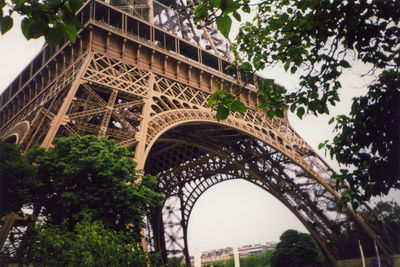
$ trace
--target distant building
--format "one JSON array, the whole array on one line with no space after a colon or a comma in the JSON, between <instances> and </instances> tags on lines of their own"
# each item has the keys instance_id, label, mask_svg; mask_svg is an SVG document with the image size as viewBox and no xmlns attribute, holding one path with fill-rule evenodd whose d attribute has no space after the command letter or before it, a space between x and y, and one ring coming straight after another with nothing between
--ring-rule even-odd
<instances>
[{"instance_id":1,"label":"distant building","mask_svg":"<svg viewBox=\"0 0 400 267\"><path fill-rule=\"evenodd\" d=\"M269 250L275 248L277 243L275 242L264 242L266 243L255 244L243 246L238 248L240 257L247 257L247 256L260 254L267 250Z\"/></svg>"},{"instance_id":2,"label":"distant building","mask_svg":"<svg viewBox=\"0 0 400 267\"><path fill-rule=\"evenodd\" d=\"M233 258L233 248L231 247L226 247L228 248L217 249L209 251L203 252L201 255L201 264L202 266L213 263L214 262L220 261L225 262L230 259Z\"/></svg>"},{"instance_id":3,"label":"distant building","mask_svg":"<svg viewBox=\"0 0 400 267\"><path fill-rule=\"evenodd\" d=\"M216 262L222 262L226 263L229 259L233 259L233 249L231 246L226 248L217 249L206 251L201 253L201 264L202 266ZM260 254L267 250L274 249L278 243L274 242L264 242L266 243L255 244L242 246L238 248L239 256L242 257L247 257L247 256ZM193 257L191 257L192 265L193 267Z\"/></svg>"}]
</instances>

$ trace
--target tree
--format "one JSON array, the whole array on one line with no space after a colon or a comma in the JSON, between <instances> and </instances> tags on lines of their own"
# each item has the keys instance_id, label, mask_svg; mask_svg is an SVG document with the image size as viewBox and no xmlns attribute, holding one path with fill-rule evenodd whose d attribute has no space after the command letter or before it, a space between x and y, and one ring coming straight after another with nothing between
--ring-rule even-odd
<instances>
[{"instance_id":1,"label":"tree","mask_svg":"<svg viewBox=\"0 0 400 267\"><path fill-rule=\"evenodd\" d=\"M142 176L135 170L136 164L132 159L133 155L124 147L115 146L115 141L107 138L100 138L90 135L81 137L77 136L73 137L54 139L54 147L46 151L40 148L36 148L28 152L27 156L38 166L38 176L40 180L40 193L38 201L42 216L45 216L47 222L58 226L67 217L70 230L89 213L94 220L101 220L106 227L117 231L131 229L136 236L137 240L140 240L140 230L143 225L143 218L149 210L161 200L161 196L153 191L157 184L157 179L149 175Z\"/></svg>"},{"instance_id":2,"label":"tree","mask_svg":"<svg viewBox=\"0 0 400 267\"><path fill-rule=\"evenodd\" d=\"M390 240L387 241L392 243L395 249L396 253L400 253L400 205L393 201L379 201L373 209L385 222L388 229L385 229L390 233L387 235ZM371 218L375 218L372 215Z\"/></svg>"},{"instance_id":3,"label":"tree","mask_svg":"<svg viewBox=\"0 0 400 267\"><path fill-rule=\"evenodd\" d=\"M170 257L168 258L167 267L183 267L186 265L182 264L182 262L183 258L181 257ZM158 264L160 264L159 262Z\"/></svg>"},{"instance_id":4,"label":"tree","mask_svg":"<svg viewBox=\"0 0 400 267\"><path fill-rule=\"evenodd\" d=\"M272 256L274 252L274 250L267 250L262 253L257 255L250 255L246 257L242 258L240 258L240 266L245 267L263 267L270 266L272 258Z\"/></svg>"},{"instance_id":5,"label":"tree","mask_svg":"<svg viewBox=\"0 0 400 267\"><path fill-rule=\"evenodd\" d=\"M36 176L36 170L35 166L31 165L27 158L21 154L21 150L20 146L0 140L0 218L12 212L21 213L22 207L32 204L31 200L34 193L34 188Z\"/></svg>"},{"instance_id":6,"label":"tree","mask_svg":"<svg viewBox=\"0 0 400 267\"><path fill-rule=\"evenodd\" d=\"M379 201L373 209L363 210L361 213L362 216L371 227L375 229L379 229L382 241L387 244L391 244L395 253L400 253L400 205L393 201L386 202L384 201ZM342 255L343 258L351 258L360 257L359 242L361 243L365 257L375 257L376 255L375 241L363 232L357 224L349 222L342 225L344 232L343 230L341 245L335 248L338 254Z\"/></svg>"},{"instance_id":7,"label":"tree","mask_svg":"<svg viewBox=\"0 0 400 267\"><path fill-rule=\"evenodd\" d=\"M338 90L342 87L338 79L344 70L350 68L352 60L358 60L369 66L369 72L380 76L369 87L367 95L354 99L350 115L337 117L337 134L332 143L326 142L319 146L326 146L331 155L347 167L339 172L335 177L339 183L346 181L351 187L344 194L344 199L366 200L373 196L385 194L392 188L400 189L400 174L398 160L400 152L399 130L399 110L400 88L399 70L400 62L400 2L396 0L351 1L331 0L267 0L254 4L247 0L201 0L196 9L195 19L211 23L215 21L221 33L227 37L230 31L233 17L240 21L240 11L249 13L254 6L253 21L244 23L241 27L234 43L235 63L244 72L254 72L279 63L283 65L286 71L300 74L299 88L295 90L273 90L273 80L265 80L258 89L257 94L261 104L259 108L264 109L268 117L283 116L283 112L287 107L301 118L305 113L320 114L329 114L329 105L334 105L340 100ZM217 91L208 103L217 110L217 118L223 119L227 117L230 110L237 111L232 105L237 99L231 94ZM357 200L352 203L357 206Z\"/></svg>"},{"instance_id":8,"label":"tree","mask_svg":"<svg viewBox=\"0 0 400 267\"><path fill-rule=\"evenodd\" d=\"M21 25L22 32L26 39L37 38L44 36L48 44L54 46L60 43L63 38L67 37L71 42L75 42L77 35L77 30L82 26L76 17L75 14L83 4L83 0L54 0L34 1L24 0L20 1L14 0L8 1L0 0L0 30L2 35L4 34L13 27L13 19L11 16L14 12L24 17L23 18Z\"/></svg>"},{"instance_id":9,"label":"tree","mask_svg":"<svg viewBox=\"0 0 400 267\"><path fill-rule=\"evenodd\" d=\"M54 257L50 258L56 261L69 258L64 254L53 252L59 250L70 249L69 253L78 253L75 249L81 250L74 242L79 238L83 231L90 236L81 237L85 240L90 240L92 235L99 235L99 239L112 240L109 242L125 241L125 243L105 248L106 249L127 250L126 245L131 244L131 253L137 253L140 242L144 216L161 201L161 195L152 190L157 186L157 178L149 175L143 175L135 170L136 164L132 159L132 154L124 147L117 147L114 140L92 136L72 137L55 139L53 148L46 150L37 147L28 151L26 157L37 169L33 186L34 192L26 202L33 204L33 214L43 219L43 225L38 229L36 224L29 225L23 236L18 240L11 240L10 246L16 246L15 250L9 250L9 258L22 263L36 262L36 248L46 246ZM63 243L58 247L57 242L53 244L43 242L61 237L73 243ZM88 250L91 257L98 258L93 250ZM16 196L22 191L17 187ZM120 255L115 251L115 257ZM81 221L88 221L81 225ZM6 168L6 172L12 171ZM88 226L89 232L85 230Z\"/></svg>"},{"instance_id":10,"label":"tree","mask_svg":"<svg viewBox=\"0 0 400 267\"><path fill-rule=\"evenodd\" d=\"M399 204L393 201L389 201L387 202L383 201L379 201L374 208L374 211L378 213L385 221L387 223L390 225L397 227L399 230L395 232L400 233L400 206Z\"/></svg>"},{"instance_id":11,"label":"tree","mask_svg":"<svg viewBox=\"0 0 400 267\"><path fill-rule=\"evenodd\" d=\"M86 217L75 225L73 231L69 231L65 220L61 225L44 224L37 226L33 229L35 238L30 238L29 246L25 246L21 252L23 258L19 261L34 266L143 266L147 266L148 258L145 252L139 247L138 243L133 242L129 233L122 231L115 231L105 227L101 221L93 221L90 217Z\"/></svg>"},{"instance_id":12,"label":"tree","mask_svg":"<svg viewBox=\"0 0 400 267\"><path fill-rule=\"evenodd\" d=\"M280 237L280 241L277 245L275 250L272 255L271 264L272 267L279 266L295 267L306 266L323 266L325 262L321 255L322 255L314 240L309 234L301 233L295 230L286 230Z\"/></svg>"},{"instance_id":13,"label":"tree","mask_svg":"<svg viewBox=\"0 0 400 267\"><path fill-rule=\"evenodd\" d=\"M271 260L273 253L274 250L267 250L263 252L263 253L255 255L251 255L244 257L240 257L240 266L245 267L269 267L271 263ZM214 262L210 265L212 266L217 267L234 267L234 259L232 258L225 262L221 261Z\"/></svg>"},{"instance_id":14,"label":"tree","mask_svg":"<svg viewBox=\"0 0 400 267\"><path fill-rule=\"evenodd\" d=\"M367 95L354 98L350 117L338 115L336 129L338 133L334 138L332 142L326 145L329 150L332 157L335 157L338 162L353 168L342 169L334 177L338 182L347 181L350 187L350 190L345 191L343 195L346 200L356 199L365 200L369 200L371 196L376 196L382 194L387 195L391 188L400 188L400 167L399 162L400 150L400 73L392 70L382 72L377 82L370 86Z\"/></svg>"}]
</instances>

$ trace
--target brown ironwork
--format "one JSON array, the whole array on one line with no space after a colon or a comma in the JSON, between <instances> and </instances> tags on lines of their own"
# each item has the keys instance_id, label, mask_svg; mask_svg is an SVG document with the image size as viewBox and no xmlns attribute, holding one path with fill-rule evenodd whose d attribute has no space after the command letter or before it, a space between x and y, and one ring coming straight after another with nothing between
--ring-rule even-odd
<instances>
[{"instance_id":1,"label":"brown ironwork","mask_svg":"<svg viewBox=\"0 0 400 267\"><path fill-rule=\"evenodd\" d=\"M234 179L244 179L260 187L280 200L305 226L315 239L333 266L337 266L337 260L347 257L339 248L346 242L345 232L351 227L361 228L367 236L376 241L382 252L389 257L394 251L392 244L385 241L384 231L364 219L360 214L368 206L362 205L356 210L341 204L339 191L334 190L334 183L330 178L332 170L292 128L286 117L270 119L257 109L256 87L263 78L244 73L234 68L227 69L230 63L222 56L171 33L180 27L183 33L192 17L179 20L171 18L182 14L169 12L171 5L154 12L153 20L159 20L158 24L149 23L152 4L148 1L132 2L136 7L120 9L109 4L119 5L122 1L109 3L94 0L86 2L77 15L84 27L75 44L66 43L53 48L45 46L40 53L3 93L0 97L0 138L5 139L10 138L23 145L25 151L37 143L48 149L55 137L90 134L114 138L118 144L126 146L134 152L138 167L149 173L159 176L159 189L166 197L166 203L154 210L148 219L147 239L149 249L162 252L164 262L170 254L182 254L189 266L187 231L190 214L198 198L210 187L224 181ZM207 99L222 84L247 105L248 111L244 114L234 113L227 119L217 124L214 113L207 105ZM188 30L179 36L195 39L197 31L193 28L191 36ZM174 25L167 26L162 20L169 16ZM221 44L213 44L217 51Z\"/></svg>"}]
</instances>

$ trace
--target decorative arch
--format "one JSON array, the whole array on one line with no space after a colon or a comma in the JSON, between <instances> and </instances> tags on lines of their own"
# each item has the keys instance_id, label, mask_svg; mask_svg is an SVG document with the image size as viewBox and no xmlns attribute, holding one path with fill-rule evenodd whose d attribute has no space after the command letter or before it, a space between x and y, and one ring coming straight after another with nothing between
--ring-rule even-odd
<instances>
[{"instance_id":1,"label":"decorative arch","mask_svg":"<svg viewBox=\"0 0 400 267\"><path fill-rule=\"evenodd\" d=\"M9 143L18 144L18 141L19 137L17 133L13 133L15 134L12 134L5 138L4 141Z\"/></svg>"},{"instance_id":2,"label":"decorative arch","mask_svg":"<svg viewBox=\"0 0 400 267\"><path fill-rule=\"evenodd\" d=\"M25 136L29 130L30 129L30 125L29 121L26 120L19 123L4 134L2 137L3 140L7 140L12 137L14 136L15 140L15 143L18 144L22 143Z\"/></svg>"},{"instance_id":3,"label":"decorative arch","mask_svg":"<svg viewBox=\"0 0 400 267\"><path fill-rule=\"evenodd\" d=\"M180 216L184 246L182 252L188 261L187 240L187 226L192 208L197 200L204 191L211 187L209 181L219 175L218 179L222 180L221 175L226 175L230 177L242 177L246 180L260 186L280 200L298 218L314 237L331 263L336 266L338 259L344 258L344 252L336 249L346 242L344 234L349 225L356 224L363 228L374 239L373 232L365 222L350 208L341 204L340 199L329 178L329 167L318 165L322 162L308 161L306 156L300 154L302 150L291 143L285 142L281 144L270 136L235 118L228 119L221 123L216 123L213 114L209 111L191 109L166 111L151 118L148 125L145 171L160 176L160 185L159 190L167 196L174 196L180 199ZM167 241L163 230L154 233L159 239L158 249L163 250L163 244L178 243L178 236L174 236ZM176 253L182 245L177 245L171 252ZM319 159L314 153L308 159ZM317 170L324 170L322 176ZM159 214L158 221L163 216Z\"/></svg>"},{"instance_id":4,"label":"decorative arch","mask_svg":"<svg viewBox=\"0 0 400 267\"><path fill-rule=\"evenodd\" d=\"M272 128L267 130L253 125L246 121L232 116L218 123L215 118L215 114L209 110L197 109L172 109L156 115L150 119L146 139L146 148L145 157L146 159L152 146L162 134L172 128L182 124L202 122L218 125L223 125L231 127L249 135L263 142L276 149L292 160L297 162L303 168L312 175L321 178L321 183L329 182L332 172L329 166L313 152L312 148L301 139L299 139L297 134L291 129L290 136L286 132L284 136L279 132ZM305 157L308 152L308 157L312 157L313 163L308 162ZM260 116L259 120L265 119Z\"/></svg>"}]
</instances>

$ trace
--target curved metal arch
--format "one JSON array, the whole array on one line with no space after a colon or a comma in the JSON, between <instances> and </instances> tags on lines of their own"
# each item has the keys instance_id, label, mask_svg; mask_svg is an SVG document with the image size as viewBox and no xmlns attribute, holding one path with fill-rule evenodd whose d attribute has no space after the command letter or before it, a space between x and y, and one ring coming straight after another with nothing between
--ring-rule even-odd
<instances>
[{"instance_id":1,"label":"curved metal arch","mask_svg":"<svg viewBox=\"0 0 400 267\"><path fill-rule=\"evenodd\" d=\"M186 179L185 184L181 189L185 187L185 185L189 184L194 181L197 185L189 191L189 196L186 196L186 200L183 200L182 215L184 220L183 221L186 226L190 216L191 211L199 197L208 189L215 184L204 187L202 191L196 195L194 201L189 201L192 193L196 191L196 188L200 186L204 181L209 181L210 177L224 174L232 177L239 176L243 177L243 179L252 183L262 188L273 195L292 211L292 212L303 224L316 239L323 249L328 258L333 262L335 258L329 250L326 243L321 238L321 231L317 232L314 228L316 227L305 219L295 207L294 205L281 196L280 192L269 186L259 177L253 169L246 170L238 168L230 168L228 167L224 169L219 169L217 174L213 171L207 171L211 168L204 167L193 171L194 179ZM325 231L325 237L331 238L335 237ZM325 221L325 225L328 218L319 218L320 221ZM186 238L186 232L184 228L184 235ZM201 171L207 170L205 174ZM242 174L234 172L244 172ZM251 178L251 176L256 177L258 178ZM196 162L192 162L192 164L196 164ZM310 208L314 208L311 204ZM243 174L249 172L247 175ZM214 150L210 149L208 150L212 151ZM250 175L250 177L244 178ZM321 215L320 211L318 215ZM233 178L229 178L228 180Z\"/></svg>"},{"instance_id":2,"label":"curved metal arch","mask_svg":"<svg viewBox=\"0 0 400 267\"><path fill-rule=\"evenodd\" d=\"M230 173L228 174L223 171L219 173L207 176L207 175L202 176L202 178L198 178L199 181L196 186L187 197L183 204L184 204L183 210L186 211L184 219L188 222L190 218L191 213L197 201L201 196L205 192L212 187L222 182L228 181L230 180L241 179L251 183L269 192L271 191L261 183L257 183L258 180L254 179L249 180L244 178L240 176L234 176ZM207 186L200 187L207 181L207 182L211 181L211 184L207 183L206 182ZM189 202L189 199L194 196L194 201ZM212 179L219 175L220 179ZM200 192L196 191L200 188ZM196 192L196 195L192 194ZM235 171L240 171L239 169Z\"/></svg>"},{"instance_id":3,"label":"curved metal arch","mask_svg":"<svg viewBox=\"0 0 400 267\"><path fill-rule=\"evenodd\" d=\"M327 189L325 184L320 183L321 186L320 191L317 196L316 192L318 189L315 182L312 186L313 192L319 200L326 198L327 202L326 203L327 206L330 203L334 205L342 205L334 198L328 198L325 193L331 193L331 191ZM292 198L297 196L297 193L302 192L304 193L305 189L299 188L287 174L282 170L279 172L271 172L270 175L273 176L285 176L285 182L290 182L290 189L285 191L287 193L294 193ZM323 208L318 211L314 209L309 212L306 217L308 218L316 215L326 222L328 222L331 220L326 216L325 216L320 212L324 210ZM261 176L264 174L259 174L257 170L258 170L257 166L251 167L243 168L252 175L259 178L260 181L265 182ZM353 214L351 209L345 208L347 207L342 207L342 214L347 214L347 216L351 218ZM296 175L299 179L303 175L307 175L309 180L314 178L304 173L297 173ZM236 158L238 158L242 155L246 154L245 151L240 151L236 154ZM310 199L306 204L310 204L308 206L312 208L315 207ZM283 193L282 191L278 192L278 193L273 195L279 199L279 195ZM334 229L337 224L330 224ZM299 203L299 200L294 200L293 203ZM254 151L249 151L251 152L247 154L253 155ZM307 199L307 197L303 197L303 200ZM280 157L284 157L284 155L280 155ZM302 208L304 211L304 206L303 204ZM290 169L286 167L285 170ZM261 142L255 142L259 144ZM316 182L319 183L318 179ZM198 170L195 171L198 173ZM280 153L279 151L276 153ZM296 163L293 164L296 165ZM290 205L293 206L293 204ZM331 208L332 210L332 205Z\"/></svg>"},{"instance_id":4,"label":"curved metal arch","mask_svg":"<svg viewBox=\"0 0 400 267\"><path fill-rule=\"evenodd\" d=\"M30 125L29 121L26 121L26 120L19 123L8 131L3 135L2 139L5 140L14 135L16 136L16 142L14 143L18 144L22 143L23 140L25 136L29 130L30 129Z\"/></svg>"},{"instance_id":5,"label":"curved metal arch","mask_svg":"<svg viewBox=\"0 0 400 267\"><path fill-rule=\"evenodd\" d=\"M207 151L213 153L213 154L226 159L227 160L229 160L229 156L218 151L214 149L210 149L210 147L215 146L215 144L200 144L202 143L198 140L195 142L190 142L186 141L184 136L181 136L179 140L175 139L167 139L163 138L159 139L159 141L164 142L169 141L178 143L182 143L189 144ZM236 162L233 164L236 164L239 168L241 165L241 164ZM323 186L325 186L325 184L321 183L319 183ZM236 156L240 157L240 154Z\"/></svg>"},{"instance_id":6,"label":"curved metal arch","mask_svg":"<svg viewBox=\"0 0 400 267\"><path fill-rule=\"evenodd\" d=\"M220 180L214 181L216 180L212 179L213 183L207 187L202 189L201 193L198 193L194 201L187 201L183 203L184 207L182 212L184 217L188 219L184 220L185 224L182 230L183 234L184 242L188 243L187 242L187 228L191 213L193 208L194 208L195 204L202 194L213 186L226 181L233 180L241 179L251 183L257 186L270 193L274 196L292 212L300 221L317 241L319 245L321 245L322 249L324 253L331 262L336 262L335 258L326 247L326 246L321 238L309 223L302 218L299 214L297 210L292 207L288 202L278 196L276 192L274 193L263 184L258 181L259 180L250 181L244 178L231 176L229 175L224 175L224 173L221 173L214 176L225 177ZM198 180L209 181L210 177L207 177L202 179L196 179ZM189 207L186 207L187 203L189 203ZM190 257L187 253L186 257ZM202 185L200 182L198 186ZM185 255L184 248L183 250L182 250Z\"/></svg>"},{"instance_id":7,"label":"curved metal arch","mask_svg":"<svg viewBox=\"0 0 400 267\"><path fill-rule=\"evenodd\" d=\"M10 135L8 135L3 139L4 141L9 143L18 144L19 139L19 135L18 133L14 133Z\"/></svg>"},{"instance_id":8,"label":"curved metal arch","mask_svg":"<svg viewBox=\"0 0 400 267\"><path fill-rule=\"evenodd\" d=\"M330 192L339 200L340 198L336 191L329 186L328 186L327 180L328 182L332 173L328 166L322 166L323 161L316 155L313 157L321 163L314 162L310 163L305 160L303 155L298 152L296 148L296 144L290 144L281 138L282 139L282 143L276 140L269 135L255 128L248 123L235 118L229 118L218 123L216 121L214 113L210 111L195 109L174 109L158 114L150 119L146 141L147 146L143 157L147 159L149 153L153 145L161 135L171 129L184 124L200 122L227 126L249 135L267 144L280 152L302 167L307 172L329 188Z\"/></svg>"},{"instance_id":9,"label":"curved metal arch","mask_svg":"<svg viewBox=\"0 0 400 267\"><path fill-rule=\"evenodd\" d=\"M329 203L335 203L334 206L338 204L339 199L337 194L330 185L328 181L321 182L322 179L317 179L314 175L303 168L296 161L274 148L269 144L253 138L246 133L248 140L254 144L254 148L260 151L260 155L255 155L254 150L250 151L246 151L246 145L226 146L216 144L208 140L190 139L187 135L157 138L157 142L168 142L183 143L201 148L204 151L212 152L213 155L224 159L231 163L239 164L243 171L251 172L253 176L264 182L262 177L268 174L273 177L284 176L285 178L286 190L279 189L280 184L275 184L276 193L273 195L286 205L300 220L315 238L328 255L331 261L335 262L335 256L333 256L326 241L329 240L335 241L335 235L338 227L340 235L340 225L339 221L347 216L356 222L361 223L354 216L354 211L343 206L341 211L336 210L336 220L332 221L324 213L328 208ZM275 157L285 158L288 162L284 164L279 163L275 166L271 165L269 169L260 158L261 152L268 147L276 152L270 154ZM309 184L296 184L293 177L289 174L284 172L290 164L296 167L291 174L299 177L295 179L308 179ZM184 127L185 123L177 123L170 125L166 124L162 125L168 127L163 133L174 131L181 126ZM189 167L185 171L192 171L199 175L199 169L193 170ZM317 207L320 199L327 207ZM332 197L324 199L324 195L329 192ZM215 175L216 170L209 172L209 176ZM177 166L175 170L186 168L183 166ZM308 191L304 188L308 186L312 189ZM193 119L186 124L195 123ZM190 210L188 215L186 211L186 217L190 216ZM190 164L196 166L195 161ZM335 206L331 209L335 212ZM218 125L213 121L213 125ZM182 181L182 179L177 179L177 181ZM350 222L348 218L345 222ZM305 192L306 195L301 195Z\"/></svg>"}]
</instances>

